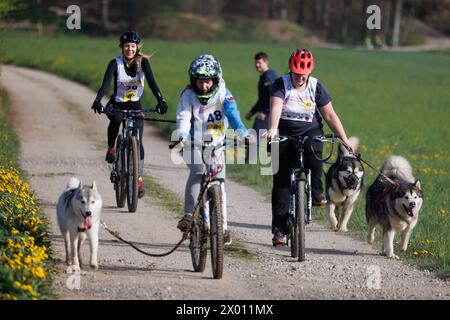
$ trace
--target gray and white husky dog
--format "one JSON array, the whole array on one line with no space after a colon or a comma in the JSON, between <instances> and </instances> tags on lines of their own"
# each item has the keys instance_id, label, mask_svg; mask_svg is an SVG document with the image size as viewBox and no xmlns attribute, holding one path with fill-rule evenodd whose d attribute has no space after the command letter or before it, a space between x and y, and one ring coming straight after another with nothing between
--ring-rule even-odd
<instances>
[{"instance_id":1,"label":"gray and white husky dog","mask_svg":"<svg viewBox=\"0 0 450 320\"><path fill-rule=\"evenodd\" d=\"M360 161L341 144L339 148L338 156L336 161L329 169L326 175L326 186L327 208L330 228L336 231L347 232L347 224L350 218L354 205L358 198L363 185L364 169ZM359 139L356 137L349 138L354 148L354 153L358 154ZM341 212L338 219L336 215L341 208Z\"/></svg>"},{"instance_id":2,"label":"gray and white husky dog","mask_svg":"<svg viewBox=\"0 0 450 320\"><path fill-rule=\"evenodd\" d=\"M69 265L73 265L79 269L81 264L80 249L87 236L89 241L90 251L90 266L95 269L98 269L97 252L98 254L98 237L102 204L102 199L97 189L95 180L91 186L82 185L79 179L72 177L68 182L67 187L58 199L57 208L57 221L65 242L66 262Z\"/></svg>"},{"instance_id":3,"label":"gray and white husky dog","mask_svg":"<svg viewBox=\"0 0 450 320\"><path fill-rule=\"evenodd\" d=\"M421 186L419 181L414 178L411 165L406 159L400 156L391 156L382 164L381 173L393 180L393 184L380 175L369 188L366 194L366 217L368 225L368 243L373 244L375 232L375 227L378 223L382 226L383 234L383 253L389 258L399 259L394 253L393 243L396 230L402 233L401 250L406 251L411 234L418 221L418 216L423 202Z\"/></svg>"}]
</instances>

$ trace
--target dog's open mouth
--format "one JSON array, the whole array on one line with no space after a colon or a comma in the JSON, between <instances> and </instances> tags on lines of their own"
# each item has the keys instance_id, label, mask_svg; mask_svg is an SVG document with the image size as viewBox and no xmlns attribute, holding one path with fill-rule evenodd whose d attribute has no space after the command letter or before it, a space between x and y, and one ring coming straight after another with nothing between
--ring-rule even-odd
<instances>
[{"instance_id":1,"label":"dog's open mouth","mask_svg":"<svg viewBox=\"0 0 450 320\"><path fill-rule=\"evenodd\" d=\"M403 205L405 212L409 215L407 216L413 217L414 215L414 209L416 208L412 207L409 207L408 205L408 207L403 204Z\"/></svg>"},{"instance_id":2,"label":"dog's open mouth","mask_svg":"<svg viewBox=\"0 0 450 320\"><path fill-rule=\"evenodd\" d=\"M86 217L85 217L83 225L83 227L87 229L88 231L92 226L92 217L90 216Z\"/></svg>"}]
</instances>

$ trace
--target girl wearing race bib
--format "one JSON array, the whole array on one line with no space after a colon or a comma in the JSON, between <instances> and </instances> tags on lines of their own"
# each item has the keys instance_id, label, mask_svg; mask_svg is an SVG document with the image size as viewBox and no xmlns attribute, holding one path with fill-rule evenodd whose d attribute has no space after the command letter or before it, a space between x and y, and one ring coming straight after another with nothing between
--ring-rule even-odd
<instances>
[{"instance_id":1,"label":"girl wearing race bib","mask_svg":"<svg viewBox=\"0 0 450 320\"><path fill-rule=\"evenodd\" d=\"M352 146L339 119L332 106L331 98L321 81L311 76L314 66L314 60L310 51L306 49L296 49L291 55L289 61L290 72L275 80L272 88L269 124L269 129L266 135L268 139L274 138L278 132L282 136L301 137L305 136L312 137L323 134L322 117L334 133L352 150ZM297 154L294 145L288 142L279 144L279 171L273 175L272 202L272 221L273 245L279 245L284 244L287 231L287 220L290 200L289 183L289 175L296 162ZM305 149L305 166L311 170L313 203L317 205L326 205L326 200L323 194L322 179L322 163L312 153L311 148L307 145ZM313 141L312 145L318 157L322 159L322 143Z\"/></svg>"},{"instance_id":2,"label":"girl wearing race bib","mask_svg":"<svg viewBox=\"0 0 450 320\"><path fill-rule=\"evenodd\" d=\"M146 79L149 86L158 103L156 108L158 113L163 114L167 112L168 107L155 81L148 57L144 56L140 51L140 45L141 39L138 33L133 31L127 31L121 35L119 47L121 48L122 54L111 60L104 75L103 82L93 103L92 108L95 112L101 113L103 110L101 100L107 92L112 78L114 78L114 91L108 103L113 105L122 110L137 110L142 109L140 100L144 90L144 78ZM120 127L121 121L113 116L107 115L110 121L107 132L108 140L108 148L105 160L110 163L115 162L115 141ZM143 129L143 120L137 120L136 123L139 129L140 151L140 170L138 182L138 192L140 199L144 194L144 190L142 184L142 175L144 163L144 150L142 141Z\"/></svg>"},{"instance_id":3,"label":"girl wearing race bib","mask_svg":"<svg viewBox=\"0 0 450 320\"><path fill-rule=\"evenodd\" d=\"M230 91L226 88L219 62L211 54L203 54L194 59L189 68L190 85L182 92L177 111L177 127L181 145L192 140L201 146L205 134L213 138L213 142L221 142L225 137L225 132L230 124L238 136L248 141L252 139L242 121L234 98ZM185 190L185 216L178 222L178 228L184 232L191 227L191 215L200 191L200 186L204 167L201 154L201 149L190 149L191 161L187 160L187 165L190 171ZM231 244L230 234L227 228L226 197L224 189L222 196L223 202L224 244ZM224 148L220 148L219 161L224 164ZM225 179L225 165L222 170L216 177L220 179Z\"/></svg>"}]
</instances>

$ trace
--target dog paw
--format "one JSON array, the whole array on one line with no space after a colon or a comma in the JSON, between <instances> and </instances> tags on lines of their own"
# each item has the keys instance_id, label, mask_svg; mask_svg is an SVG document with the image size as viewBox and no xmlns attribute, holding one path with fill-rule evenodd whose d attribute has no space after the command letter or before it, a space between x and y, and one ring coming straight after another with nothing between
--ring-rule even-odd
<instances>
[{"instance_id":1,"label":"dog paw","mask_svg":"<svg viewBox=\"0 0 450 320\"><path fill-rule=\"evenodd\" d=\"M398 256L394 254L390 254L392 255L387 255L387 258L397 260L401 259L398 257L400 256Z\"/></svg>"},{"instance_id":2,"label":"dog paw","mask_svg":"<svg viewBox=\"0 0 450 320\"><path fill-rule=\"evenodd\" d=\"M66 270L68 274L79 273L81 271L80 266L73 264L72 264L66 269L68 270Z\"/></svg>"},{"instance_id":3,"label":"dog paw","mask_svg":"<svg viewBox=\"0 0 450 320\"><path fill-rule=\"evenodd\" d=\"M340 229L339 227L337 231L340 232L345 232L343 233L348 232L348 229L345 227L340 227Z\"/></svg>"},{"instance_id":4,"label":"dog paw","mask_svg":"<svg viewBox=\"0 0 450 320\"><path fill-rule=\"evenodd\" d=\"M337 231L338 229L336 225L331 225L330 228L332 231Z\"/></svg>"},{"instance_id":5,"label":"dog paw","mask_svg":"<svg viewBox=\"0 0 450 320\"><path fill-rule=\"evenodd\" d=\"M90 264L90 267L95 270L99 270L97 269L99 268L97 264Z\"/></svg>"}]
</instances>

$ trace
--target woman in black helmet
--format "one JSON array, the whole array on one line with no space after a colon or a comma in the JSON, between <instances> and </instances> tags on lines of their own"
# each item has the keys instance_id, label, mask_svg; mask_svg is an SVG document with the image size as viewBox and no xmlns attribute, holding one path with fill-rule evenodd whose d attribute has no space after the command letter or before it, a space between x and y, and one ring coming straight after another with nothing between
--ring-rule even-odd
<instances>
[{"instance_id":1,"label":"woman in black helmet","mask_svg":"<svg viewBox=\"0 0 450 320\"><path fill-rule=\"evenodd\" d=\"M107 104L113 104L120 109L126 110L137 109L142 109L140 99L144 90L144 76L158 103L156 109L161 115L167 112L168 107L155 81L148 57L147 57L140 52L140 45L141 39L138 33L133 31L127 31L121 35L119 46L123 53L110 61L104 76L103 82L93 103L92 108L95 112L101 113L103 108L101 101L109 87L112 77L114 77L114 92ZM110 123L108 127L108 149L105 160L110 163L114 162L115 158L115 150L114 145L120 127L121 121L109 115ZM144 194L144 190L142 184L142 174L144 162L144 153L143 142L140 146L140 169L138 183L138 193L140 199ZM142 142L143 126L143 120L137 120L136 123L139 129L140 135L139 139Z\"/></svg>"}]
</instances>

